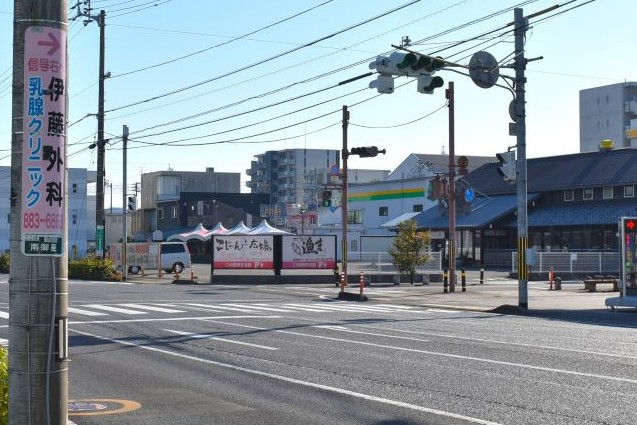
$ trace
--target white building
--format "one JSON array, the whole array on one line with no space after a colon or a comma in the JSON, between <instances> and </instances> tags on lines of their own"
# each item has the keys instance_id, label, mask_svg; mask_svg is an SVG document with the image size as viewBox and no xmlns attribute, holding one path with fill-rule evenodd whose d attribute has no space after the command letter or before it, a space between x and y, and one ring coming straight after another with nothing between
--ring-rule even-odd
<instances>
[{"instance_id":1,"label":"white building","mask_svg":"<svg viewBox=\"0 0 637 425\"><path fill-rule=\"evenodd\" d=\"M579 98L580 126L580 152L598 151L601 141L606 140L612 140L615 148L630 147L637 147L637 82L627 82L581 90Z\"/></svg>"},{"instance_id":2,"label":"white building","mask_svg":"<svg viewBox=\"0 0 637 425\"><path fill-rule=\"evenodd\" d=\"M95 202L94 197L87 197L87 183L95 181L95 172L90 172L85 169L68 169L68 194L67 198L68 208L68 251L69 258L81 258L85 256L89 247L89 241L95 241ZM5 202L0 202L0 245L0 251L10 250L10 206L11 166L0 166L0 199L5 199Z\"/></svg>"}]
</instances>

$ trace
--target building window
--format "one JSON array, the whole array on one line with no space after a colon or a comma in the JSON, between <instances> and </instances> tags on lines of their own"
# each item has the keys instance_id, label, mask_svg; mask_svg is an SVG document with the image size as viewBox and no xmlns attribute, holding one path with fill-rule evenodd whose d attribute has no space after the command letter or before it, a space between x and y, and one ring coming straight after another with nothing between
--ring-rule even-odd
<instances>
[{"instance_id":1,"label":"building window","mask_svg":"<svg viewBox=\"0 0 637 425\"><path fill-rule=\"evenodd\" d=\"M629 198L635 197L634 196L634 185L626 185L628 186L624 186L624 197Z\"/></svg>"},{"instance_id":2,"label":"building window","mask_svg":"<svg viewBox=\"0 0 637 425\"><path fill-rule=\"evenodd\" d=\"M573 201L574 199L574 192L571 188L571 190L565 190L564 193L564 201Z\"/></svg>"},{"instance_id":3,"label":"building window","mask_svg":"<svg viewBox=\"0 0 637 425\"><path fill-rule=\"evenodd\" d=\"M379 216L388 216L388 207L384 206L383 207L379 207Z\"/></svg>"},{"instance_id":4,"label":"building window","mask_svg":"<svg viewBox=\"0 0 637 425\"><path fill-rule=\"evenodd\" d=\"M72 185L72 193L77 193L77 185L78 184L74 183Z\"/></svg>"},{"instance_id":5,"label":"building window","mask_svg":"<svg viewBox=\"0 0 637 425\"><path fill-rule=\"evenodd\" d=\"M358 210L359 211L348 211L348 224L362 224L362 211Z\"/></svg>"},{"instance_id":6,"label":"building window","mask_svg":"<svg viewBox=\"0 0 637 425\"><path fill-rule=\"evenodd\" d=\"M423 210L423 205L421 204L416 204L414 205L413 206L413 212L422 212Z\"/></svg>"},{"instance_id":7,"label":"building window","mask_svg":"<svg viewBox=\"0 0 637 425\"><path fill-rule=\"evenodd\" d=\"M587 188L583 189L583 199L586 200L592 200L593 198L593 189L591 188Z\"/></svg>"},{"instance_id":8,"label":"building window","mask_svg":"<svg viewBox=\"0 0 637 425\"><path fill-rule=\"evenodd\" d=\"M158 208L157 211L157 216L158 220L164 220L164 209L162 208Z\"/></svg>"},{"instance_id":9,"label":"building window","mask_svg":"<svg viewBox=\"0 0 637 425\"><path fill-rule=\"evenodd\" d=\"M614 195L613 192L613 187L603 187L603 199L613 199Z\"/></svg>"},{"instance_id":10,"label":"building window","mask_svg":"<svg viewBox=\"0 0 637 425\"><path fill-rule=\"evenodd\" d=\"M72 223L73 225L77 224L77 216L78 215L74 214L72 216Z\"/></svg>"}]
</instances>

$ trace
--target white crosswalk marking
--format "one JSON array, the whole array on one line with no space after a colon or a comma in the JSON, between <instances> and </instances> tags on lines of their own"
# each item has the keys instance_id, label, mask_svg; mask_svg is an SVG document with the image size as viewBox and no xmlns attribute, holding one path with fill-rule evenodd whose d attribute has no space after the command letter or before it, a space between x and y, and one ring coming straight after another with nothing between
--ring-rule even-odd
<instances>
[{"instance_id":1,"label":"white crosswalk marking","mask_svg":"<svg viewBox=\"0 0 637 425\"><path fill-rule=\"evenodd\" d=\"M69 307L67 312L71 313L83 315L88 316L104 316L109 314L107 313L97 312L73 307Z\"/></svg>"},{"instance_id":2,"label":"white crosswalk marking","mask_svg":"<svg viewBox=\"0 0 637 425\"><path fill-rule=\"evenodd\" d=\"M201 303L131 303L109 304L81 304L76 307L68 307L69 314L74 315L95 317L115 314L134 315L143 315L151 313L177 314L196 311L220 313L235 312L250 314L263 315L269 313L331 313L335 312L358 313L394 313L417 312L424 313L428 311L445 312L452 312L440 309L415 309L417 307L386 304L372 304L366 305L341 301L330 301L332 302L280 303L249 302L245 303L236 302L232 303L207 304ZM0 310L0 319L9 319L9 311Z\"/></svg>"},{"instance_id":3,"label":"white crosswalk marking","mask_svg":"<svg viewBox=\"0 0 637 425\"><path fill-rule=\"evenodd\" d=\"M131 315L136 315L147 314L146 312L142 311L127 309L122 308L110 305L90 304L83 307L88 307L96 309L114 312Z\"/></svg>"},{"instance_id":4,"label":"white crosswalk marking","mask_svg":"<svg viewBox=\"0 0 637 425\"><path fill-rule=\"evenodd\" d=\"M122 306L143 310L147 310L166 313L182 313L185 311L181 310L171 309L163 307L152 305L134 304L130 303L132 304L122 304Z\"/></svg>"}]
</instances>

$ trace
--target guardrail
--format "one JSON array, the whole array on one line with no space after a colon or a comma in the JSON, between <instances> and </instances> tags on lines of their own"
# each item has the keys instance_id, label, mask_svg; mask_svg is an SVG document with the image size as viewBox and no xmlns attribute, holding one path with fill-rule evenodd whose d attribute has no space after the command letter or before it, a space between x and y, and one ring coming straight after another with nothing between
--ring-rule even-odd
<instances>
[{"instance_id":1,"label":"guardrail","mask_svg":"<svg viewBox=\"0 0 637 425\"><path fill-rule=\"evenodd\" d=\"M535 253L535 263L532 267L532 272L548 273L552 267L554 272L585 273L619 273L619 252L544 252L540 251ZM511 252L511 270L517 273L517 251Z\"/></svg>"}]
</instances>

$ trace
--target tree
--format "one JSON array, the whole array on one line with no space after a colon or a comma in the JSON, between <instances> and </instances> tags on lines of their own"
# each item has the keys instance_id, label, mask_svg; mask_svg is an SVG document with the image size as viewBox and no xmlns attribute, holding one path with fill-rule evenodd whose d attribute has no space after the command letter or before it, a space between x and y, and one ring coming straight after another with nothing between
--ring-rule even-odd
<instances>
[{"instance_id":1,"label":"tree","mask_svg":"<svg viewBox=\"0 0 637 425\"><path fill-rule=\"evenodd\" d=\"M389 250L389 253L393 259L393 264L401 274L408 274L410 277L410 283L414 285L414 280L417 266L426 263L429 258L429 254L427 250L430 244L430 235L429 231L417 232L416 223L412 220L407 220L398 225L398 234Z\"/></svg>"}]
</instances>

